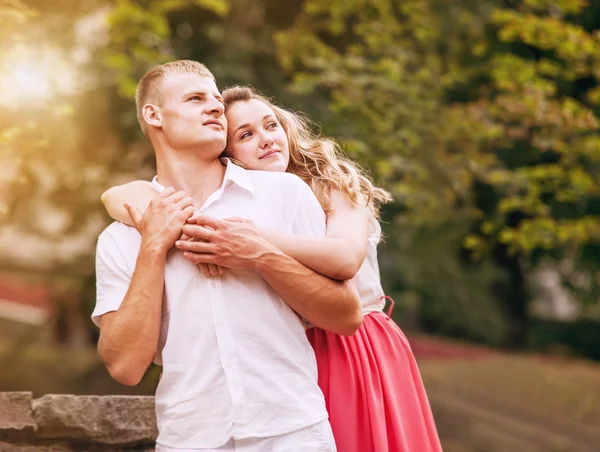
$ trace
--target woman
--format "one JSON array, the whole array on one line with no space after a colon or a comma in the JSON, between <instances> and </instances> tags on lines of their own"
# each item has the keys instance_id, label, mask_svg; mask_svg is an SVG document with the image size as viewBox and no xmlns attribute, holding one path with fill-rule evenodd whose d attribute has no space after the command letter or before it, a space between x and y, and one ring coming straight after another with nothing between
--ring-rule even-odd
<instances>
[{"instance_id":1,"label":"woman","mask_svg":"<svg viewBox=\"0 0 600 452\"><path fill-rule=\"evenodd\" d=\"M306 333L315 351L319 373L319 384L324 394L339 452L419 452L442 451L428 401L414 357L404 334L383 310L386 298L380 283L376 247L380 239L381 231L377 218L380 204L390 201L389 194L373 185L354 163L343 157L336 142L313 134L307 120L274 104L248 87L234 87L223 92L228 124L228 145L224 155L250 170L287 171L297 175L311 187L327 215L327 234L325 238L291 236L271 231L261 231L267 239L284 252L315 271L335 279L352 279L360 295L365 319L357 333L348 338L317 328L309 328ZM107 191L102 199L113 218L132 224L123 202L144 207L155 194L147 182L136 181ZM214 265L200 267L206 276L217 276L227 270Z\"/></svg>"}]
</instances>

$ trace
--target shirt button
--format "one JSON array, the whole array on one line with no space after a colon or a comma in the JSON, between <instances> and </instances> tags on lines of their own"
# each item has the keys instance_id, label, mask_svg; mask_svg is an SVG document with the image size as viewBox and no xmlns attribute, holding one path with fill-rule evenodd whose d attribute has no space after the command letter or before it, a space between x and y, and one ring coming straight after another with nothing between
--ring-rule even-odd
<instances>
[{"instance_id":1,"label":"shirt button","mask_svg":"<svg viewBox=\"0 0 600 452\"><path fill-rule=\"evenodd\" d=\"M211 286L214 288L216 288L216 284L213 280L213 282L211 282Z\"/></svg>"}]
</instances>

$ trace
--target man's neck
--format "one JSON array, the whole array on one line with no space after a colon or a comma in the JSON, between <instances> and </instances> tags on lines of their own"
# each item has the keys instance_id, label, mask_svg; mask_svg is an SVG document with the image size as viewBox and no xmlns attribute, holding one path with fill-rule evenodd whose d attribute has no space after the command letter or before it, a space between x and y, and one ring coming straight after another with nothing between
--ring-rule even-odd
<instances>
[{"instance_id":1,"label":"man's neck","mask_svg":"<svg viewBox=\"0 0 600 452\"><path fill-rule=\"evenodd\" d=\"M201 207L212 193L219 189L222 184L225 172L225 168L218 158L213 160L204 160L196 155L187 155L186 158L174 158L171 154L170 158L159 158L157 155L157 168L158 182L165 187L172 187L178 191L184 191L186 194L194 199L194 203L197 208Z\"/></svg>"}]
</instances>

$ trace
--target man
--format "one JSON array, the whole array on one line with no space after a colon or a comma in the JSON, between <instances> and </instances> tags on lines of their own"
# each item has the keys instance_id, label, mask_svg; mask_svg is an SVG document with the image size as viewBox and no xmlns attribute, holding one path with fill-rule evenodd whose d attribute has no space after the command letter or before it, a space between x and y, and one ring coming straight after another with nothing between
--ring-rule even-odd
<instances>
[{"instance_id":1,"label":"man","mask_svg":"<svg viewBox=\"0 0 600 452\"><path fill-rule=\"evenodd\" d=\"M155 149L158 173L152 184L159 193L138 222L141 232L115 221L99 237L97 252L97 304L92 318L100 325L99 353L114 379L131 386L138 383L153 359L164 367L156 395L156 409L159 432L157 451L312 451L335 450L323 399L317 384L315 358L298 315L315 325L343 334L352 334L361 322L359 299L349 283L332 281L304 267L258 237L241 245L230 239L222 244L230 249L235 269L218 278L206 278L174 245L192 214L215 233L234 238L236 233L248 233L244 224L219 220L237 215L292 234L325 235L325 216L308 186L291 174L248 172L228 162L225 167L218 158L225 146L227 129L221 97L211 73L200 63L179 60L150 70L140 81L136 96L139 123Z\"/></svg>"}]
</instances>

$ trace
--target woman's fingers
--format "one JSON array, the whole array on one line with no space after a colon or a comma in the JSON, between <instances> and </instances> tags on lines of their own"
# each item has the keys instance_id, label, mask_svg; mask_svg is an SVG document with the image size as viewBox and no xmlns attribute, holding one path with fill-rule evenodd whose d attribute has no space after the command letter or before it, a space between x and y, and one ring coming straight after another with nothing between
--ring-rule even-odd
<instances>
[{"instance_id":1,"label":"woman's fingers","mask_svg":"<svg viewBox=\"0 0 600 452\"><path fill-rule=\"evenodd\" d=\"M217 266L219 276L225 275L227 273L227 269L228 268L217 265L216 268Z\"/></svg>"},{"instance_id":2,"label":"woman's fingers","mask_svg":"<svg viewBox=\"0 0 600 452\"><path fill-rule=\"evenodd\" d=\"M185 224L182 229L182 233L190 237L193 237L195 241L211 241L211 239L214 235L215 231L202 226L195 225L189 224Z\"/></svg>"},{"instance_id":3,"label":"woman's fingers","mask_svg":"<svg viewBox=\"0 0 600 452\"><path fill-rule=\"evenodd\" d=\"M196 253L201 253L210 254L213 250L213 244L206 242L190 241L186 241L178 240L175 244L176 247L181 250Z\"/></svg>"},{"instance_id":4,"label":"woman's fingers","mask_svg":"<svg viewBox=\"0 0 600 452\"><path fill-rule=\"evenodd\" d=\"M215 264L207 264L208 268L210 272L211 276L218 276L219 274L218 266Z\"/></svg>"}]
</instances>

